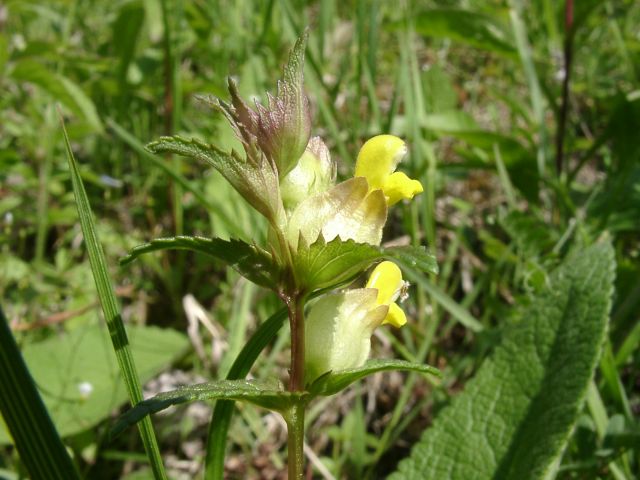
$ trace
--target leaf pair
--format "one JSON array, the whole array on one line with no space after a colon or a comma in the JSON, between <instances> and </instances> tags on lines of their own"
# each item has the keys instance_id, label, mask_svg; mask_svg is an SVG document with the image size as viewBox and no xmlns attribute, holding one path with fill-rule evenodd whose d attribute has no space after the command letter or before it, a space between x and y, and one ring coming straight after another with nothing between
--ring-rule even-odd
<instances>
[{"instance_id":1,"label":"leaf pair","mask_svg":"<svg viewBox=\"0 0 640 480\"><path fill-rule=\"evenodd\" d=\"M328 396L336 394L362 378L377 372L393 370L413 371L437 376L441 376L440 372L433 367L397 360L373 360L362 367L336 372L330 372L319 378L309 387L309 391L299 393L285 391L279 381L237 380L222 380L183 387L169 392L162 393L141 402L121 416L110 433L112 437L121 433L130 426L138 422L147 416L172 406L194 401L228 400L243 401L282 413L291 408L294 403L302 401L307 403L317 396Z\"/></svg>"},{"instance_id":2,"label":"leaf pair","mask_svg":"<svg viewBox=\"0 0 640 480\"><path fill-rule=\"evenodd\" d=\"M302 289L309 293L341 284L351 279L374 262L383 259L393 259L404 265L426 272L437 273L437 264L434 256L421 246L417 247L407 246L386 248L368 244L358 243L352 240L342 241L338 238L327 243L322 236L312 245L301 245L294 259L294 272ZM223 261L247 278L257 284L275 290L280 283L282 272L273 255L256 245L233 239L228 241L217 238L178 236L167 238L159 238L133 248L120 262L122 266L128 264L143 254L166 249L174 249L189 250L208 255Z\"/></svg>"}]
</instances>

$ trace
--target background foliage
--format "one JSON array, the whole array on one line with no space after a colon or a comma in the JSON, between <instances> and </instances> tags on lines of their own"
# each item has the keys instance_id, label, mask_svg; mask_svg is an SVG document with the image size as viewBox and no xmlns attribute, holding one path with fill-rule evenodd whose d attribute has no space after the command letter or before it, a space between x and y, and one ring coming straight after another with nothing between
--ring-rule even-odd
<instances>
[{"instance_id":1,"label":"background foliage","mask_svg":"<svg viewBox=\"0 0 640 480\"><path fill-rule=\"evenodd\" d=\"M127 323L143 342L131 341L144 380L166 371L145 387L150 394L188 383L223 378L251 332L279 308L276 298L205 256L173 250L145 256L123 268L117 262L131 247L153 238L186 234L263 241L264 223L219 176L203 165L145 153L143 145L160 135L173 133L196 137L229 148L238 145L223 120L194 99L199 93L225 97L226 76L237 77L242 95L261 98L278 77L290 46L306 24L311 28L305 81L315 114L313 134L322 135L341 165L339 176L350 177L358 148L371 135L389 131L406 139L412 150L403 168L427 187L419 202L396 207L384 240L392 244L425 244L439 256L440 276L408 270L412 283L408 329L381 332L374 345L375 356L436 364L445 374L435 385L414 374L394 373L375 376L338 397L319 400L310 410L307 441L319 457L310 462L316 473L327 478L379 478L391 473L439 412L459 394L514 321L518 322L535 295L544 295L561 260L608 233L618 266L603 354L558 469L559 478L634 478L638 473L639 347L640 265L638 261L640 218L640 6L632 0L575 2L572 66L562 173L556 171L558 121L562 106L564 4L550 1L294 1L141 0L108 2L69 0L42 2L26 0L0 3L0 293L4 309L27 360L44 375L34 374L47 404L56 405L60 430L86 478L133 478L145 475L145 459L137 433L131 429L111 443L105 438L116 406L124 400L98 315L95 290L75 208L55 103L61 106L89 196ZM233 421L227 471L230 477L282 478L284 429L273 414L242 406ZM209 410L196 404L154 419L166 465L175 478L190 478L201 469ZM285 376L287 331L283 331L252 371L254 377ZM14 450L5 443L0 452L1 474L13 478L22 467Z\"/></svg>"}]
</instances>

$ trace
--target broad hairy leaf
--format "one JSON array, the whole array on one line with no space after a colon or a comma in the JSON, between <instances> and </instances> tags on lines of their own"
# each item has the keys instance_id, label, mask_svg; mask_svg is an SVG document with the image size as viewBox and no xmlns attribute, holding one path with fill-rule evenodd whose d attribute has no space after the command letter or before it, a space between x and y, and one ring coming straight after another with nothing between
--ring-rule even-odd
<instances>
[{"instance_id":1,"label":"broad hairy leaf","mask_svg":"<svg viewBox=\"0 0 640 480\"><path fill-rule=\"evenodd\" d=\"M318 395L329 396L339 392L355 382L377 372L394 370L418 372L433 375L440 377L441 374L439 370L428 365L418 364L406 361L393 359L380 359L378 360L371 360L361 367L343 370L335 372L331 372L321 376L310 385L309 392L313 395Z\"/></svg>"},{"instance_id":2,"label":"broad hairy leaf","mask_svg":"<svg viewBox=\"0 0 640 480\"><path fill-rule=\"evenodd\" d=\"M409 246L393 247L386 248L364 243L358 243L352 240L343 241L338 237L327 243L321 234L317 241L308 246L301 243L294 259L296 275L301 283L309 291L336 285L346 281L367 268L374 262L381 259L396 260L419 271L431 273L437 273L438 269L435 257L422 246L416 247Z\"/></svg>"},{"instance_id":3,"label":"broad hairy leaf","mask_svg":"<svg viewBox=\"0 0 640 480\"><path fill-rule=\"evenodd\" d=\"M149 242L135 247L124 257L120 261L121 265L125 265L131 262L141 255L147 253L160 250L173 249L189 250L205 254L225 262L245 277L257 284L269 288L273 288L277 285L278 275L278 267L274 262L271 254L257 246L236 239L226 240L215 238L209 238L193 236L177 236L173 237L155 239Z\"/></svg>"},{"instance_id":4,"label":"broad hairy leaf","mask_svg":"<svg viewBox=\"0 0 640 480\"><path fill-rule=\"evenodd\" d=\"M141 402L121 416L110 433L112 438L117 435L146 416L160 411L174 405L195 401L217 400L219 399L245 401L273 410L282 411L288 408L295 395L284 390L281 384L277 381L233 380L220 380L218 381L210 382L182 387L172 391L162 393Z\"/></svg>"},{"instance_id":5,"label":"broad hairy leaf","mask_svg":"<svg viewBox=\"0 0 640 480\"><path fill-rule=\"evenodd\" d=\"M394 480L431 479L534 479L551 477L579 414L605 338L614 274L614 256L610 244L602 242L572 256L552 274L548 288L536 296L530 306L505 330L501 344L460 394L436 418L434 424L414 447L410 457L400 463L398 471L389 478Z\"/></svg>"}]
</instances>

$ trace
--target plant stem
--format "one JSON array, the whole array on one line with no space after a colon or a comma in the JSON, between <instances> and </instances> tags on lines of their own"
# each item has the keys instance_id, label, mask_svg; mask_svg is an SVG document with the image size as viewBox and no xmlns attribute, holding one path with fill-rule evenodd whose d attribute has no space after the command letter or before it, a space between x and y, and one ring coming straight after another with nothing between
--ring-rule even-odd
<instances>
[{"instance_id":1,"label":"plant stem","mask_svg":"<svg viewBox=\"0 0 640 480\"><path fill-rule=\"evenodd\" d=\"M304 295L297 294L287 298L286 302L288 310L291 332L291 364L289 390L293 392L302 391L304 388L304 362L305 358L304 343L304 306L305 300Z\"/></svg>"},{"instance_id":2,"label":"plant stem","mask_svg":"<svg viewBox=\"0 0 640 480\"><path fill-rule=\"evenodd\" d=\"M292 295L281 295L287 306L289 316L291 332L291 363L289 391L294 392L300 392L304 390L304 362L305 358L304 319L304 307L306 298L304 294L296 293ZM304 460L303 450L304 440L304 412L306 405L304 401L297 399L285 416L288 429L288 480L303 480Z\"/></svg>"},{"instance_id":3,"label":"plant stem","mask_svg":"<svg viewBox=\"0 0 640 480\"><path fill-rule=\"evenodd\" d=\"M289 480L300 480L304 478L304 454L303 450L304 442L304 425L305 403L302 401L297 401L292 406L285 419L288 427L288 476Z\"/></svg>"},{"instance_id":4,"label":"plant stem","mask_svg":"<svg viewBox=\"0 0 640 480\"><path fill-rule=\"evenodd\" d=\"M564 75L562 87L562 99L561 108L559 113L557 137L556 140L556 166L557 174L561 175L563 171L564 155L564 141L568 109L570 76L573 53L573 0L566 0L565 7L565 29L564 52Z\"/></svg>"}]
</instances>

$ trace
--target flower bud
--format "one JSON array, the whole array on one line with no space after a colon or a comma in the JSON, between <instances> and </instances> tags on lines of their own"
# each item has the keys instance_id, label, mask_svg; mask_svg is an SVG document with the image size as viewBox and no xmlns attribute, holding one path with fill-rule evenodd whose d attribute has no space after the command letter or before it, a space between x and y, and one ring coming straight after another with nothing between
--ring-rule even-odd
<instances>
[{"instance_id":1,"label":"flower bud","mask_svg":"<svg viewBox=\"0 0 640 480\"><path fill-rule=\"evenodd\" d=\"M280 188L285 209L290 212L294 209L305 199L311 196L328 190L334 182L336 170L334 165L331 161L329 152L326 146L319 137L312 137L305 151L298 161L296 165L281 181Z\"/></svg>"}]
</instances>

